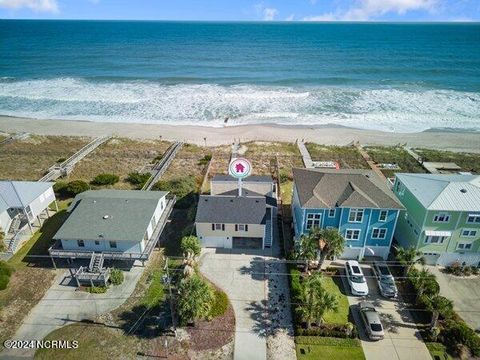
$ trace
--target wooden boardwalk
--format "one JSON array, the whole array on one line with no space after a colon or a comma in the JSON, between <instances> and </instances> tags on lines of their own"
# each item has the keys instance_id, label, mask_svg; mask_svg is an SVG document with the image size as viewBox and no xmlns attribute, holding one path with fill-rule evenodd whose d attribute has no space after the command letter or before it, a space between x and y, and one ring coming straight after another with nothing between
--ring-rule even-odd
<instances>
[{"instance_id":1,"label":"wooden boardwalk","mask_svg":"<svg viewBox=\"0 0 480 360\"><path fill-rule=\"evenodd\" d=\"M151 190L155 183L158 182L161 177L165 172L171 163L178 152L183 146L183 142L176 142L170 146L165 153L158 163L153 167L152 171L152 175L142 188L142 190L147 191Z\"/></svg>"},{"instance_id":2,"label":"wooden boardwalk","mask_svg":"<svg viewBox=\"0 0 480 360\"><path fill-rule=\"evenodd\" d=\"M107 141L112 137L109 136L106 136L97 138L86 145L73 155L66 160L60 164L50 167L48 173L37 181L41 182L53 181L62 176L68 175L73 169L76 164L101 145Z\"/></svg>"}]
</instances>

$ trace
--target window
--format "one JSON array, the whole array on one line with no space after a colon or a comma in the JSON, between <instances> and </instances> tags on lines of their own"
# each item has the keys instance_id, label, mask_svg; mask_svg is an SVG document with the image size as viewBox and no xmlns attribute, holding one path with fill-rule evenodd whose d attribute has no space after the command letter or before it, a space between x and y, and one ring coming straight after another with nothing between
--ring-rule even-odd
<instances>
[{"instance_id":1,"label":"window","mask_svg":"<svg viewBox=\"0 0 480 360\"><path fill-rule=\"evenodd\" d=\"M379 214L379 221L381 222L385 222L387 220L388 212L387 210L381 210Z\"/></svg>"},{"instance_id":2,"label":"window","mask_svg":"<svg viewBox=\"0 0 480 360\"><path fill-rule=\"evenodd\" d=\"M156 221L156 219L154 215L151 220L152 229L155 229Z\"/></svg>"},{"instance_id":3,"label":"window","mask_svg":"<svg viewBox=\"0 0 480 360\"><path fill-rule=\"evenodd\" d=\"M387 229L383 228L373 228L372 231L372 239L385 239L386 237Z\"/></svg>"},{"instance_id":4,"label":"window","mask_svg":"<svg viewBox=\"0 0 480 360\"><path fill-rule=\"evenodd\" d=\"M461 236L464 237L475 237L477 234L477 230L471 229L462 229Z\"/></svg>"},{"instance_id":5,"label":"window","mask_svg":"<svg viewBox=\"0 0 480 360\"><path fill-rule=\"evenodd\" d=\"M217 223L218 224L212 224L212 231L225 231L225 224L221 224Z\"/></svg>"},{"instance_id":6,"label":"window","mask_svg":"<svg viewBox=\"0 0 480 360\"><path fill-rule=\"evenodd\" d=\"M472 247L472 243L463 243L461 242L457 244L457 250L471 250Z\"/></svg>"},{"instance_id":7,"label":"window","mask_svg":"<svg viewBox=\"0 0 480 360\"><path fill-rule=\"evenodd\" d=\"M349 216L349 222L362 222L363 220L364 209L350 209Z\"/></svg>"},{"instance_id":8,"label":"window","mask_svg":"<svg viewBox=\"0 0 480 360\"><path fill-rule=\"evenodd\" d=\"M164 204L162 200L160 204L161 210L165 209L164 208Z\"/></svg>"},{"instance_id":9,"label":"window","mask_svg":"<svg viewBox=\"0 0 480 360\"><path fill-rule=\"evenodd\" d=\"M308 230L314 227L320 227L320 224L321 214L307 214L307 222L306 229Z\"/></svg>"},{"instance_id":10,"label":"window","mask_svg":"<svg viewBox=\"0 0 480 360\"><path fill-rule=\"evenodd\" d=\"M404 188L401 182L397 180L396 187L396 192L401 196L405 195L404 194Z\"/></svg>"},{"instance_id":11,"label":"window","mask_svg":"<svg viewBox=\"0 0 480 360\"><path fill-rule=\"evenodd\" d=\"M96 240L95 241L95 245L100 245L100 241Z\"/></svg>"},{"instance_id":12,"label":"window","mask_svg":"<svg viewBox=\"0 0 480 360\"><path fill-rule=\"evenodd\" d=\"M77 240L77 243L78 247L85 247L85 245L84 240Z\"/></svg>"},{"instance_id":13,"label":"window","mask_svg":"<svg viewBox=\"0 0 480 360\"><path fill-rule=\"evenodd\" d=\"M335 217L336 213L336 209L329 209L328 216L328 217L332 218Z\"/></svg>"},{"instance_id":14,"label":"window","mask_svg":"<svg viewBox=\"0 0 480 360\"><path fill-rule=\"evenodd\" d=\"M467 218L467 223L480 223L480 214L469 214Z\"/></svg>"},{"instance_id":15,"label":"window","mask_svg":"<svg viewBox=\"0 0 480 360\"><path fill-rule=\"evenodd\" d=\"M109 241L110 248L117 248L117 244L116 241Z\"/></svg>"},{"instance_id":16,"label":"window","mask_svg":"<svg viewBox=\"0 0 480 360\"><path fill-rule=\"evenodd\" d=\"M425 239L425 243L428 244L428 243L433 244L443 244L447 237L445 236L427 236Z\"/></svg>"},{"instance_id":17,"label":"window","mask_svg":"<svg viewBox=\"0 0 480 360\"><path fill-rule=\"evenodd\" d=\"M347 229L345 235L345 240L359 240L360 236L360 230L352 229Z\"/></svg>"},{"instance_id":18,"label":"window","mask_svg":"<svg viewBox=\"0 0 480 360\"><path fill-rule=\"evenodd\" d=\"M433 221L435 222L448 223L450 219L450 215L443 213L438 214L434 215Z\"/></svg>"},{"instance_id":19,"label":"window","mask_svg":"<svg viewBox=\"0 0 480 360\"><path fill-rule=\"evenodd\" d=\"M235 227L235 231L241 231L248 232L248 224L236 224Z\"/></svg>"}]
</instances>

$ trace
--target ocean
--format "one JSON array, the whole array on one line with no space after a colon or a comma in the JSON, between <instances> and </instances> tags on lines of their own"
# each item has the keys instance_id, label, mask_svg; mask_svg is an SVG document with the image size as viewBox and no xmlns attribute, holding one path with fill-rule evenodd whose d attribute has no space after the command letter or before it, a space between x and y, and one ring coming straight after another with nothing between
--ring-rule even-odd
<instances>
[{"instance_id":1,"label":"ocean","mask_svg":"<svg viewBox=\"0 0 480 360\"><path fill-rule=\"evenodd\" d=\"M111 122L128 122L222 126L226 118L230 124L272 123L290 125L319 125L330 124L395 132L414 132L435 128L468 129L480 130L480 23L420 24L353 23L232 23L208 22L71 21L0 20L0 115L50 119L66 119Z\"/></svg>"}]
</instances>

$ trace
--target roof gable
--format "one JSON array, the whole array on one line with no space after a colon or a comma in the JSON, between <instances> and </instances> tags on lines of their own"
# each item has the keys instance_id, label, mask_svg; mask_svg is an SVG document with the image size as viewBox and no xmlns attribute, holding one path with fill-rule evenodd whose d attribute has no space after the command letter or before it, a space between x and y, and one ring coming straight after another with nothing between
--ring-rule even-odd
<instances>
[{"instance_id":1,"label":"roof gable","mask_svg":"<svg viewBox=\"0 0 480 360\"><path fill-rule=\"evenodd\" d=\"M53 186L52 182L17 181L16 181L0 181L0 213L10 208L23 208L27 206Z\"/></svg>"}]
</instances>

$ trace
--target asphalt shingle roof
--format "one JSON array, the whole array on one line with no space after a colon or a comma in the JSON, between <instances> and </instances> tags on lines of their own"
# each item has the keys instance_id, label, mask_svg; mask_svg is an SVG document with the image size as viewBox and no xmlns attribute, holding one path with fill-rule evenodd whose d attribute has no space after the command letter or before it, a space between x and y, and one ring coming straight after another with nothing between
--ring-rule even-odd
<instances>
[{"instance_id":1,"label":"asphalt shingle roof","mask_svg":"<svg viewBox=\"0 0 480 360\"><path fill-rule=\"evenodd\" d=\"M266 200L264 196L254 197L246 197L215 195L202 195L199 200L196 217L196 223L219 223L242 224L261 224L265 222L266 210Z\"/></svg>"},{"instance_id":2,"label":"asphalt shingle roof","mask_svg":"<svg viewBox=\"0 0 480 360\"><path fill-rule=\"evenodd\" d=\"M413 174L401 173L396 175L400 182L405 185L408 189L426 209L433 210L460 211L480 211L480 175L442 174Z\"/></svg>"},{"instance_id":3,"label":"asphalt shingle roof","mask_svg":"<svg viewBox=\"0 0 480 360\"><path fill-rule=\"evenodd\" d=\"M267 205L277 207L277 200L273 197L269 196L265 196L259 193L246 189L242 189L242 196L251 197L265 197L266 199L266 203ZM231 196L238 196L238 189L234 189L229 191L227 191L216 195Z\"/></svg>"},{"instance_id":4,"label":"asphalt shingle roof","mask_svg":"<svg viewBox=\"0 0 480 360\"><path fill-rule=\"evenodd\" d=\"M79 239L88 240L127 241L141 241L143 237L160 199L168 193L161 191L151 191L99 190L97 191L88 191L77 195L69 210L70 214L65 222L55 235L53 239L75 240Z\"/></svg>"},{"instance_id":5,"label":"asphalt shingle roof","mask_svg":"<svg viewBox=\"0 0 480 360\"><path fill-rule=\"evenodd\" d=\"M272 176L253 175L241 180L245 183L246 182L265 182L269 183L273 182ZM233 176L227 175L215 175L212 179L211 181L215 182L216 181L227 181L238 182L238 179L231 177Z\"/></svg>"},{"instance_id":6,"label":"asphalt shingle roof","mask_svg":"<svg viewBox=\"0 0 480 360\"><path fill-rule=\"evenodd\" d=\"M357 170L343 169L345 170L305 169L295 168L293 171L294 180L301 206L305 208L323 208L346 207L371 208L403 209L403 205L399 201L383 180L371 170Z\"/></svg>"}]
</instances>

